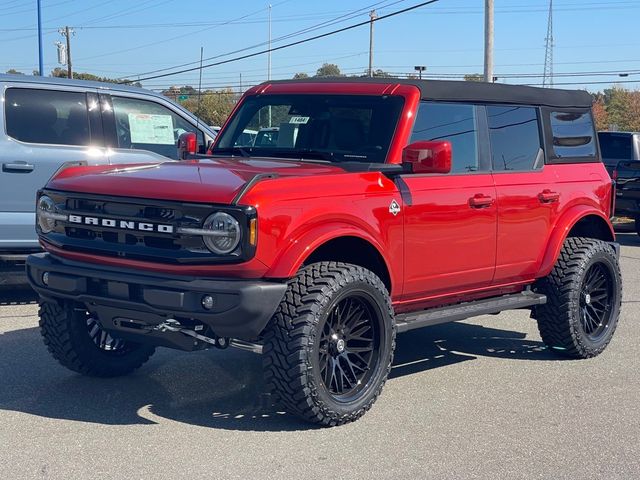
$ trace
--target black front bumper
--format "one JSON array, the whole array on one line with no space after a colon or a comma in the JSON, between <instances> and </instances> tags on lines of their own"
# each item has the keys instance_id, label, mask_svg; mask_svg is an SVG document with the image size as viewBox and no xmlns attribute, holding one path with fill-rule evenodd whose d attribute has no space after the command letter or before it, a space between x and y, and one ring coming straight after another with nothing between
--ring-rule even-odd
<instances>
[{"instance_id":1,"label":"black front bumper","mask_svg":"<svg viewBox=\"0 0 640 480\"><path fill-rule=\"evenodd\" d=\"M287 287L285 282L258 280L212 279L169 275L147 274L104 267L97 268L74 262L64 261L47 253L29 255L27 262L27 273L30 284L44 298L70 300L86 304L88 310L96 314L105 329L121 332L140 341L157 337L139 326L158 326L168 319L195 321L209 327L216 336L252 340L257 339L273 315L283 297ZM208 311L201 303L204 295L211 295L214 299L214 307ZM47 285L42 279L47 272ZM156 341L150 343L163 344L167 342ZM135 324L137 332L132 328Z\"/></svg>"}]
</instances>

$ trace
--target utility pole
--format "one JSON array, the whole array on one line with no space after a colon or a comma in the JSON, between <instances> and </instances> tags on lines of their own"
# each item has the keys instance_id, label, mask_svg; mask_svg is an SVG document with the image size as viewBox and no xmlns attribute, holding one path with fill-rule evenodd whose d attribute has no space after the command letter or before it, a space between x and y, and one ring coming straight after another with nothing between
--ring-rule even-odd
<instances>
[{"instance_id":1,"label":"utility pole","mask_svg":"<svg viewBox=\"0 0 640 480\"><path fill-rule=\"evenodd\" d=\"M268 6L268 65L267 80L271 80L271 53L272 31L271 22L272 6L270 3Z\"/></svg>"},{"instance_id":2,"label":"utility pole","mask_svg":"<svg viewBox=\"0 0 640 480\"><path fill-rule=\"evenodd\" d=\"M543 80L543 87L553 87L553 51L554 47L553 30L553 0L550 0L549 9L547 35L545 41L545 58Z\"/></svg>"},{"instance_id":3,"label":"utility pole","mask_svg":"<svg viewBox=\"0 0 640 480\"><path fill-rule=\"evenodd\" d=\"M42 24L41 17L41 0L37 0L37 22L38 36L39 58L39 75L44 77L43 54Z\"/></svg>"},{"instance_id":4,"label":"utility pole","mask_svg":"<svg viewBox=\"0 0 640 480\"><path fill-rule=\"evenodd\" d=\"M485 0L485 36L484 59L484 82L493 82L493 55L494 33L494 0Z\"/></svg>"},{"instance_id":5,"label":"utility pole","mask_svg":"<svg viewBox=\"0 0 640 480\"><path fill-rule=\"evenodd\" d=\"M66 27L59 29L59 33L65 37L66 37L66 49L67 71L67 77L72 80L73 76L71 54L71 46L70 37L75 34L74 30L66 26Z\"/></svg>"},{"instance_id":6,"label":"utility pole","mask_svg":"<svg viewBox=\"0 0 640 480\"><path fill-rule=\"evenodd\" d=\"M271 79L271 51L272 31L271 22L272 6L273 5L269 4L268 9L268 81L272 80ZM272 117L271 104L268 107L268 126L271 127L272 125Z\"/></svg>"},{"instance_id":7,"label":"utility pole","mask_svg":"<svg viewBox=\"0 0 640 480\"><path fill-rule=\"evenodd\" d=\"M370 25L369 58L369 62L368 73L369 77L374 77L373 70L373 48L374 42L373 38L374 32L374 22L378 17L376 13L375 9L370 11Z\"/></svg>"}]
</instances>

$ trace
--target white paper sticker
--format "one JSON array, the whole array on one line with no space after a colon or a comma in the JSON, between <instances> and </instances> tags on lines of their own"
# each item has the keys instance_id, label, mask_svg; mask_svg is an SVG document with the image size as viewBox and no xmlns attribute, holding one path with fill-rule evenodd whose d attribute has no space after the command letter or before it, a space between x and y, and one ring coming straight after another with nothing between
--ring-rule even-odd
<instances>
[{"instance_id":1,"label":"white paper sticker","mask_svg":"<svg viewBox=\"0 0 640 480\"><path fill-rule=\"evenodd\" d=\"M131 141L134 144L155 144L170 145L175 143L173 128L173 120L171 115L144 114L138 113L128 113Z\"/></svg>"},{"instance_id":2,"label":"white paper sticker","mask_svg":"<svg viewBox=\"0 0 640 480\"><path fill-rule=\"evenodd\" d=\"M292 116L289 122L291 124L307 124L310 118L311 117L303 116Z\"/></svg>"}]
</instances>

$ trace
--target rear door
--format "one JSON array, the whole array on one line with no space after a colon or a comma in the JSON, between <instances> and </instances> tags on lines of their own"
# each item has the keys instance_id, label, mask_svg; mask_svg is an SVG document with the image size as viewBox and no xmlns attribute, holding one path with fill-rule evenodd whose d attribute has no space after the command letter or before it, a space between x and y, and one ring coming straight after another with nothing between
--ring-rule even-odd
<instances>
[{"instance_id":1,"label":"rear door","mask_svg":"<svg viewBox=\"0 0 640 480\"><path fill-rule=\"evenodd\" d=\"M205 152L207 144L215 135L209 134L205 125L197 125L197 121L182 115L168 103L149 96L144 98L123 92L110 95L100 94L101 100L106 141L110 148L109 153L111 163L163 162L169 159L177 160L177 142L179 135L185 132L196 132L201 153Z\"/></svg>"},{"instance_id":2,"label":"rear door","mask_svg":"<svg viewBox=\"0 0 640 480\"><path fill-rule=\"evenodd\" d=\"M44 186L52 175L66 162L78 162L97 163L106 162L96 92L78 88L39 85L17 84L5 86L4 93L2 126L3 135L0 150L0 248L6 250L38 247L35 231L35 201L36 191Z\"/></svg>"},{"instance_id":3,"label":"rear door","mask_svg":"<svg viewBox=\"0 0 640 480\"><path fill-rule=\"evenodd\" d=\"M481 134L486 128L483 107L466 104L438 103L422 102L419 108L411 138L411 143L423 140L448 140L452 143L453 162L451 174L409 174L401 176L400 187L404 194L405 242L405 285L403 297L408 301L458 292L490 285L494 275L496 255L496 229L497 221L496 192L489 166L488 150Z\"/></svg>"}]
</instances>

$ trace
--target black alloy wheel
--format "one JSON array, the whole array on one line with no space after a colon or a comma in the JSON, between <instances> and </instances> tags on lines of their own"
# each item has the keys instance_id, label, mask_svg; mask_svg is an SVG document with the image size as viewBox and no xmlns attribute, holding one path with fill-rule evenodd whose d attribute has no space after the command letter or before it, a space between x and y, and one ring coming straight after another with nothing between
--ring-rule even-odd
<instances>
[{"instance_id":1,"label":"black alloy wheel","mask_svg":"<svg viewBox=\"0 0 640 480\"><path fill-rule=\"evenodd\" d=\"M604 263L594 263L587 271L585 275L580 298L580 314L581 324L585 334L591 341L598 341L607 331L611 319L612 307L611 301L613 293L613 275Z\"/></svg>"},{"instance_id":2,"label":"black alloy wheel","mask_svg":"<svg viewBox=\"0 0 640 480\"><path fill-rule=\"evenodd\" d=\"M324 386L331 395L337 400L347 400L357 394L368 384L379 357L381 320L380 316L368 298L361 293L351 295L336 302L329 314L324 324L318 350L320 373Z\"/></svg>"}]
</instances>

